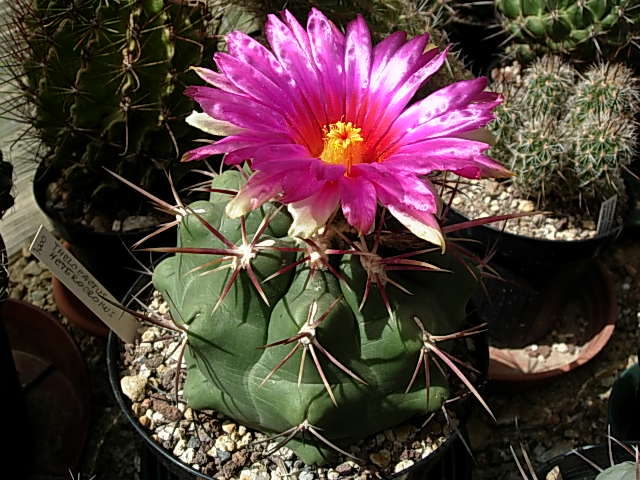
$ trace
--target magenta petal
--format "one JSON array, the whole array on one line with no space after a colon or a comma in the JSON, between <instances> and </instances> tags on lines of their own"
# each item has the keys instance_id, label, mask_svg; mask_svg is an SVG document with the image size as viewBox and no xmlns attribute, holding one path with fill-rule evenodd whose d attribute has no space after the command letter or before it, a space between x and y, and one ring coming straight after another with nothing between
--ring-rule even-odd
<instances>
[{"instance_id":1,"label":"magenta petal","mask_svg":"<svg viewBox=\"0 0 640 480\"><path fill-rule=\"evenodd\" d=\"M232 218L237 218L259 207L266 202L272 199L279 193L281 186L281 175L276 175L266 174L262 172L255 172L234 198L227 204L226 209L227 215Z\"/></svg>"},{"instance_id":2,"label":"magenta petal","mask_svg":"<svg viewBox=\"0 0 640 480\"><path fill-rule=\"evenodd\" d=\"M288 168L295 168L298 162L302 162L306 165L312 162L317 162L318 160L310 156L306 148L300 145L288 143L289 144L274 144L263 146L257 151L256 158L253 164L253 168L257 170L269 169L270 170L285 170Z\"/></svg>"},{"instance_id":3,"label":"magenta petal","mask_svg":"<svg viewBox=\"0 0 640 480\"><path fill-rule=\"evenodd\" d=\"M245 93L241 90L235 86L227 79L225 75L221 74L209 69L201 67L191 67L201 79L213 86L227 92L244 95Z\"/></svg>"},{"instance_id":4,"label":"magenta petal","mask_svg":"<svg viewBox=\"0 0 640 480\"><path fill-rule=\"evenodd\" d=\"M266 127L272 130L288 133L287 123L284 117L273 109L265 106L249 98L233 94L209 87L191 86L184 90L186 94L198 102L205 113L215 119L224 120L243 128L262 130Z\"/></svg>"},{"instance_id":5,"label":"magenta petal","mask_svg":"<svg viewBox=\"0 0 640 480\"><path fill-rule=\"evenodd\" d=\"M379 55L379 58L374 59L379 63L376 67L375 71L372 71L371 86L371 90L382 95L387 95L397 88L398 85L405 80L419 68L418 63L423 54L429 38L428 34L417 36L407 42L402 46L396 50L390 58ZM396 39L394 39L394 44L388 47L395 46Z\"/></svg>"},{"instance_id":6,"label":"magenta petal","mask_svg":"<svg viewBox=\"0 0 640 480\"><path fill-rule=\"evenodd\" d=\"M417 142L410 145L405 145L383 163L391 168L413 172L420 175L428 174L434 171L452 171L457 174L469 178L496 177L505 177L511 175L509 171L495 161L483 154L490 146L484 143L465 139L444 137Z\"/></svg>"},{"instance_id":7,"label":"magenta petal","mask_svg":"<svg viewBox=\"0 0 640 480\"><path fill-rule=\"evenodd\" d=\"M345 92L343 63L345 43L344 36L331 21L326 18L319 10L313 8L308 18L307 28L312 54L325 88L327 107L327 114L330 119L338 119L344 112L344 99Z\"/></svg>"},{"instance_id":8,"label":"magenta petal","mask_svg":"<svg viewBox=\"0 0 640 480\"><path fill-rule=\"evenodd\" d=\"M378 199L382 205L402 204L416 209L422 211L435 212L437 205L436 196L430 183L418 177L412 172L407 172L390 168L384 163L360 165L358 171L375 186Z\"/></svg>"},{"instance_id":9,"label":"magenta petal","mask_svg":"<svg viewBox=\"0 0 640 480\"><path fill-rule=\"evenodd\" d=\"M356 19L350 22L347 26L344 63L345 75L346 95L345 116L347 120L353 121L357 124L362 124L358 120L361 107L367 103L372 55L371 36L368 28L362 16L358 15Z\"/></svg>"},{"instance_id":10,"label":"magenta petal","mask_svg":"<svg viewBox=\"0 0 640 480\"><path fill-rule=\"evenodd\" d=\"M401 31L397 31L388 36L376 45L373 50L373 58L371 70L371 87L373 91L382 79L382 73L393 56L400 47L405 43L406 37L406 33Z\"/></svg>"},{"instance_id":11,"label":"magenta petal","mask_svg":"<svg viewBox=\"0 0 640 480\"><path fill-rule=\"evenodd\" d=\"M281 65L285 68L296 84L297 94L302 101L307 103L309 110L316 120L318 131L321 131L321 127L328 123L325 106L322 100L323 94L323 87L319 81L319 76L310 52L304 50L289 27L273 15L269 15L265 28L265 34L273 50Z\"/></svg>"},{"instance_id":12,"label":"magenta petal","mask_svg":"<svg viewBox=\"0 0 640 480\"><path fill-rule=\"evenodd\" d=\"M486 86L487 82L486 77L480 77L475 79L459 81L438 90L422 100L409 107L401 114L393 125L392 129L403 132L410 128L416 127L450 111L467 106L470 102L479 100L478 97ZM495 93L493 99L495 101Z\"/></svg>"},{"instance_id":13,"label":"magenta petal","mask_svg":"<svg viewBox=\"0 0 640 480\"><path fill-rule=\"evenodd\" d=\"M229 53L243 62L253 67L269 77L271 81L282 88L285 88L289 81L289 77L288 73L276 58L273 53L253 38L239 31L234 31L226 36Z\"/></svg>"},{"instance_id":14,"label":"magenta petal","mask_svg":"<svg viewBox=\"0 0 640 480\"><path fill-rule=\"evenodd\" d=\"M343 177L340 182L340 193L342 204L342 211L349 224L356 228L360 233L365 234L369 233L373 227L377 205L376 191L372 183L361 177Z\"/></svg>"},{"instance_id":15,"label":"magenta petal","mask_svg":"<svg viewBox=\"0 0 640 480\"><path fill-rule=\"evenodd\" d=\"M286 94L278 85L273 82L262 72L250 65L228 54L222 53L216 53L214 59L219 67L233 84L245 94L254 98L262 103L273 106L280 110L288 105L285 101L277 105L273 104L273 98L283 98Z\"/></svg>"}]
</instances>

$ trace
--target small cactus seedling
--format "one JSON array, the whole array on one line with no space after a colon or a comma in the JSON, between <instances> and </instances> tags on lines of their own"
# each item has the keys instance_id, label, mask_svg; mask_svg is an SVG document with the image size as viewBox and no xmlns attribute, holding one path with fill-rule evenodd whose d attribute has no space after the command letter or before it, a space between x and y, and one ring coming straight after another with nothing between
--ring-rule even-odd
<instances>
[{"instance_id":1,"label":"small cactus seedling","mask_svg":"<svg viewBox=\"0 0 640 480\"><path fill-rule=\"evenodd\" d=\"M204 112L191 120L208 132L224 128L229 136L186 153L185 162L224 152L226 163L246 166L213 176L209 201L162 206L177 216L178 246L150 250L174 253L155 268L152 281L168 302L174 323L185 333L187 376L183 392L191 407L215 409L244 424L272 434L278 446L286 443L307 463L325 463L335 451L352 457L348 445L370 434L444 407L451 397L452 378L456 378L488 408L467 376L473 367L454 356L455 340L479 333L484 327L470 323L466 310L479 273L471 261L446 252L459 250L447 242L438 222L440 199L427 174L448 170L472 178L509 175L504 168L483 154L489 145L461 136L481 129L490 121L500 96L485 90L485 78L456 82L407 107L417 90L445 63L446 51L428 47L428 34L408 40L403 32L393 33L374 48L367 25L361 16L347 24L345 35L318 10L313 9L305 30L288 11L268 19L265 30L272 51L237 31L227 36L229 53L214 56L220 71L196 70L212 87L191 87L186 92L199 102Z\"/></svg>"}]
</instances>

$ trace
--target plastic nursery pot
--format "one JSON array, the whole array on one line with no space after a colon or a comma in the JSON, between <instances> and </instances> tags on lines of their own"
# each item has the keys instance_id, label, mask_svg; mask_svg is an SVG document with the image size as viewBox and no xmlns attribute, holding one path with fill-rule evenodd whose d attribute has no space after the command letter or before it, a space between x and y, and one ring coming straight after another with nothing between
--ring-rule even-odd
<instances>
[{"instance_id":1,"label":"plastic nursery pot","mask_svg":"<svg viewBox=\"0 0 640 480\"><path fill-rule=\"evenodd\" d=\"M120 408L137 433L143 438L148 450L142 453L143 480L215 480L212 476L205 475L183 462L155 441L148 430L141 425L131 409L131 401L123 394L120 384L121 373L123 369L121 353L122 349L122 342L113 332L109 332L107 343L107 368L112 391ZM475 401L471 395L460 406L458 417L460 421L459 430L460 434L454 433L435 451L409 468L386 477L378 477L383 480L472 480L473 460L466 447L469 443L464 425L467 417L471 410L469 402ZM480 335L473 335L463 347L467 356L481 373L478 383L480 390L485 382L489 360L486 338ZM139 293L148 282L148 277L141 277L131 289L126 298L131 298L134 292Z\"/></svg>"},{"instance_id":2,"label":"plastic nursery pot","mask_svg":"<svg viewBox=\"0 0 640 480\"><path fill-rule=\"evenodd\" d=\"M171 480L175 479L186 480L216 480L212 477L204 474L186 464L153 440L149 431L142 427L131 411L130 401L123 394L120 385L120 373L122 369L120 357L121 342L114 333L110 332L108 337L107 348L107 365L110 383L117 402L126 417L136 431L143 439L149 450L143 455L145 471L149 474L144 480ZM458 434L452 434L437 450L411 467L387 477L379 478L390 480L471 480L472 465L473 461ZM466 435L463 428L461 434ZM148 457L150 451L152 457Z\"/></svg>"},{"instance_id":3,"label":"plastic nursery pot","mask_svg":"<svg viewBox=\"0 0 640 480\"><path fill-rule=\"evenodd\" d=\"M538 472L538 478L543 479L547 478L547 474L552 471L555 467L559 468L562 480L595 480L599 471L578 455L572 451L556 457L550 460L542 466ZM615 464L627 461L633 461L634 457L626 450L615 442L611 442L611 445L603 444L582 447L575 450L581 455L602 469L605 469L611 466L611 458ZM628 447L632 447L635 443L627 443Z\"/></svg>"},{"instance_id":4,"label":"plastic nursery pot","mask_svg":"<svg viewBox=\"0 0 640 480\"><path fill-rule=\"evenodd\" d=\"M613 333L618 310L615 290L611 276L603 265L595 260L572 272L567 272L534 298L537 303L532 311L533 315L513 318L498 318L488 325L491 339L489 376L490 380L511 381L532 381L546 379L563 374L584 364L594 357L607 343ZM509 345L509 336L508 320L524 323L510 326L514 331L521 327L536 333L532 339L536 344L536 350L527 349L520 345ZM552 337L545 336L545 331L552 328L561 333L575 335L575 354L569 354L556 348ZM548 349L548 356L543 363L535 352L541 352ZM494 338L498 332L501 336L502 343L498 345Z\"/></svg>"},{"instance_id":5,"label":"plastic nursery pot","mask_svg":"<svg viewBox=\"0 0 640 480\"><path fill-rule=\"evenodd\" d=\"M611 435L619 440L628 441L640 441L640 362L626 369L613 384L610 396L608 402L608 422L611 427Z\"/></svg>"},{"instance_id":6,"label":"plastic nursery pot","mask_svg":"<svg viewBox=\"0 0 640 480\"><path fill-rule=\"evenodd\" d=\"M59 311L72 324L82 329L86 332L97 337L106 338L110 329L56 277L52 277L52 291L54 300Z\"/></svg>"},{"instance_id":7,"label":"plastic nursery pot","mask_svg":"<svg viewBox=\"0 0 640 480\"><path fill-rule=\"evenodd\" d=\"M456 231L454 236L471 239L477 242L475 247L472 243L466 246L473 249L482 254L493 250L492 264L502 267L517 275L524 277L534 284L546 284L553 276L564 270L570 270L580 263L593 258L619 235L621 229L615 229L605 234L588 239L568 241L562 240L550 240L524 236L503 231L490 225L483 225ZM454 224L470 220L455 209L449 209L447 216L448 224Z\"/></svg>"},{"instance_id":8,"label":"plastic nursery pot","mask_svg":"<svg viewBox=\"0 0 640 480\"><path fill-rule=\"evenodd\" d=\"M88 433L90 396L88 373L82 355L68 333L56 319L46 312L28 303L10 299L0 305L0 318L5 327L22 390L26 414L22 419L16 411L9 412L11 417L19 418L31 439L29 463L19 466L31 469L31 477L21 470L20 478L67 478L69 469L76 472Z\"/></svg>"},{"instance_id":9,"label":"plastic nursery pot","mask_svg":"<svg viewBox=\"0 0 640 480\"><path fill-rule=\"evenodd\" d=\"M159 255L143 252L132 252L129 247L154 231L156 227L145 228L124 232L98 232L82 225L68 222L58 214L47 207L47 186L58 177L56 172L51 169L47 171L41 163L34 178L34 196L37 204L49 219L57 232L71 245L70 250L82 263L105 287L109 292L117 298L122 298L136 278L143 267L151 264ZM168 230L148 240L145 244L147 247L171 245L175 243L175 232ZM123 185L123 189L131 188Z\"/></svg>"}]
</instances>

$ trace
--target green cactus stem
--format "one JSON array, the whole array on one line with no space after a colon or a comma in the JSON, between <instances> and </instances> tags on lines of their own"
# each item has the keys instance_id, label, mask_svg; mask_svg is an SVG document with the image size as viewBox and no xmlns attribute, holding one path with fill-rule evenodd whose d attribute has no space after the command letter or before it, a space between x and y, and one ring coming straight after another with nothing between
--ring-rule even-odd
<instances>
[{"instance_id":1,"label":"green cactus stem","mask_svg":"<svg viewBox=\"0 0 640 480\"><path fill-rule=\"evenodd\" d=\"M495 0L495 5L501 17L502 27L513 41L509 48L510 52L517 57L527 60L546 54L563 54L572 60L590 61L596 58L622 60L637 52L640 35L640 11L635 0L596 0L584 1L562 0Z\"/></svg>"},{"instance_id":2,"label":"green cactus stem","mask_svg":"<svg viewBox=\"0 0 640 480\"><path fill-rule=\"evenodd\" d=\"M424 250L400 254L370 239L351 240L330 228L321 236L304 242L286 236L291 220L287 213L271 203L237 220L226 217L223 210L230 196L224 193L212 193L209 201L197 201L183 211L178 228L178 247L163 250L176 253L159 264L153 275L154 284L168 302L174 322L186 331L187 376L183 394L192 408L217 410L241 423L272 435L273 441L286 443L308 464L325 463L337 452L350 455L347 446L370 434L398 424L414 416L439 410L450 395L450 382L444 372L449 369L469 383L449 355L452 339L479 331L469 327L465 307L477 283L468 264L451 256ZM215 177L213 187L217 192L237 190L244 178L240 172L232 170Z\"/></svg>"}]
</instances>

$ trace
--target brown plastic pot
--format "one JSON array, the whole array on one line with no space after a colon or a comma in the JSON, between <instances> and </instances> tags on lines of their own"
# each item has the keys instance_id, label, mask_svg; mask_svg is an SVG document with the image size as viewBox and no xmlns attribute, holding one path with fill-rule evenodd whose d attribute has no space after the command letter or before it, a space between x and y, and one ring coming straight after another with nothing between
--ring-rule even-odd
<instances>
[{"instance_id":1,"label":"brown plastic pot","mask_svg":"<svg viewBox=\"0 0 640 480\"><path fill-rule=\"evenodd\" d=\"M54 300L60 313L67 318L70 323L97 337L106 338L109 332L109 328L56 277L52 277L52 291Z\"/></svg>"},{"instance_id":2,"label":"brown plastic pot","mask_svg":"<svg viewBox=\"0 0 640 480\"><path fill-rule=\"evenodd\" d=\"M551 288L547 290L544 299L532 321L554 326L555 321L570 305L579 306L580 312L587 324L585 331L586 341L581 345L581 349L577 355L569 360L560 358L556 363L550 362L540 365L523 347L515 348L490 346L489 351L490 356L489 379L493 380L515 382L543 380L557 376L570 371L588 362L607 344L613 332L618 312L617 298L611 275L601 263L592 260L589 267L568 278L562 288ZM570 319L577 318L570 315ZM537 328L534 324L530 328Z\"/></svg>"},{"instance_id":3,"label":"brown plastic pot","mask_svg":"<svg viewBox=\"0 0 640 480\"><path fill-rule=\"evenodd\" d=\"M88 433L90 402L89 376L82 356L73 340L61 324L50 314L26 302L10 299L0 305L0 318L5 327L22 391L27 418L22 418L23 428L28 429L31 442L29 465L22 465L21 478L66 478L70 469L76 472ZM31 477L23 471L30 469ZM9 412L11 416L17 413Z\"/></svg>"}]
</instances>

